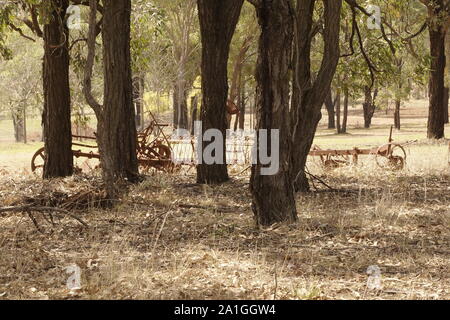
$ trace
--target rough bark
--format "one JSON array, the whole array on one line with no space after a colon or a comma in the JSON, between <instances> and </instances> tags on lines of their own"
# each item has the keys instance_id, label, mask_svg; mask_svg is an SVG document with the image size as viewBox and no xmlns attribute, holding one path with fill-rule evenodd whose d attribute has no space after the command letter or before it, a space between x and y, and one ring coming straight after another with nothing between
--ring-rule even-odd
<instances>
[{"instance_id":1,"label":"rough bark","mask_svg":"<svg viewBox=\"0 0 450 320\"><path fill-rule=\"evenodd\" d=\"M256 76L257 86L257 136L259 141L261 128L268 130L268 154L279 151L279 171L274 175L262 175L261 171L264 166L260 162L260 147L257 147L258 163L252 166L250 188L252 195L252 208L258 225L267 226L279 222L293 222L297 220L297 215L294 196L294 191L290 176L290 156L292 143L290 133L289 98L289 65L291 57L291 45L293 38L293 11L288 0L261 0L256 8L261 34L259 42ZM270 150L270 136L273 129L279 130L279 150Z\"/></svg>"},{"instance_id":2,"label":"rough bark","mask_svg":"<svg viewBox=\"0 0 450 320\"><path fill-rule=\"evenodd\" d=\"M130 26L131 0L122 0L120 1L105 1L104 5L102 34L103 42L104 86L104 102L102 116L99 120L98 130L99 148L102 155L101 161L106 183L123 179L133 182L138 181L138 166L136 152L137 136L135 122L135 115L132 98L132 85L130 43Z\"/></svg>"},{"instance_id":3,"label":"rough bark","mask_svg":"<svg viewBox=\"0 0 450 320\"><path fill-rule=\"evenodd\" d=\"M444 92L444 123L447 124L448 124L450 119L449 118L449 88L447 87Z\"/></svg>"},{"instance_id":4,"label":"rough bark","mask_svg":"<svg viewBox=\"0 0 450 320\"><path fill-rule=\"evenodd\" d=\"M67 8L69 4L69 0L51 0L54 11L52 11L50 20L44 27L43 33L44 45L43 80L44 96L44 106L42 124L43 122L45 152L45 160L43 172L43 178L47 179L52 178L69 176L73 174L73 156L72 152L71 119L69 75L69 56L68 47L69 31L64 22Z\"/></svg>"},{"instance_id":5,"label":"rough bark","mask_svg":"<svg viewBox=\"0 0 450 320\"><path fill-rule=\"evenodd\" d=\"M428 4L429 18L430 53L432 58L430 81L429 85L430 95L430 100L427 135L429 139L439 139L444 138L444 128L445 124L444 117L444 94L445 72L446 59L445 56L445 38L446 34L442 19L436 18L443 14L444 6L444 0L436 0L436 5L432 4Z\"/></svg>"},{"instance_id":6,"label":"rough bark","mask_svg":"<svg viewBox=\"0 0 450 320\"><path fill-rule=\"evenodd\" d=\"M202 163L198 164L197 169L197 183L212 184L223 183L229 179L226 162L226 131L227 127L226 110L228 91L228 76L227 67L231 40L235 30L240 14L243 3L243 0L229 0L225 1L209 0L198 0L198 8L200 24L202 48L202 61L201 65L203 98L201 111L202 133L211 128L220 130L224 138L223 153L224 154L222 163L209 165ZM199 147L202 151L208 146L210 142L204 142Z\"/></svg>"},{"instance_id":7,"label":"rough bark","mask_svg":"<svg viewBox=\"0 0 450 320\"><path fill-rule=\"evenodd\" d=\"M105 1L103 8L103 24L102 28L104 75L104 104L100 105L93 96L91 90L92 69L95 56L96 21L97 0L90 0L90 8L88 46L88 55L85 69L84 92L86 99L95 112L98 121L97 128L97 139L99 147L101 165L103 172L103 177L109 197L115 198L119 192L117 183L126 180L133 182L139 181L136 147L137 138L133 100L130 46L130 24L131 0L111 1Z\"/></svg>"},{"instance_id":8,"label":"rough bark","mask_svg":"<svg viewBox=\"0 0 450 320\"><path fill-rule=\"evenodd\" d=\"M292 101L293 133L292 168L292 180L297 191L309 191L309 183L305 171L306 162L321 116L321 108L330 89L331 83L335 73L340 54L339 44L340 26L340 16L342 4L342 0L323 0L324 6L324 17L325 25L323 33L324 45L324 54L320 69L314 82L311 76L311 33L313 22L313 13L316 0L298 0L297 9L297 18L295 43L296 47L294 80Z\"/></svg>"}]
</instances>

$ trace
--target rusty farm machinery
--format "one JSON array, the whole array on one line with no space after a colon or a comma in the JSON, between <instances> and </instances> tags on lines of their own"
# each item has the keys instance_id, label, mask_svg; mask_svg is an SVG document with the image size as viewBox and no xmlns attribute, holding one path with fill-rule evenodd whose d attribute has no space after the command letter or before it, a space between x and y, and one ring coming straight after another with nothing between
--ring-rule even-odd
<instances>
[{"instance_id":1,"label":"rusty farm machinery","mask_svg":"<svg viewBox=\"0 0 450 320\"><path fill-rule=\"evenodd\" d=\"M138 133L137 148L138 161L142 171L156 170L169 173L173 173L183 166L194 167L196 162L196 139L192 137L188 139L169 138L163 131L168 125L158 123L152 114L152 120L146 128ZM376 164L381 168L387 170L401 170L405 167L407 155L403 144L393 142L393 129L392 126L387 144L371 148L335 149L324 150L314 145L309 153L310 157L319 158L324 168L335 168L351 164L357 164L360 156L371 155L375 157ZM227 160L232 160L229 164L236 164L248 166L252 165L252 147L254 140L250 135L239 139L227 139ZM73 138L87 140L93 143L73 142L73 154L75 158L100 159L95 137L73 135ZM32 156L31 167L33 172L43 167L45 156L45 149L41 148ZM182 159L182 161L174 161L174 159Z\"/></svg>"},{"instance_id":2,"label":"rusty farm machinery","mask_svg":"<svg viewBox=\"0 0 450 320\"><path fill-rule=\"evenodd\" d=\"M150 123L145 129L138 132L137 139L137 154L139 166L142 171L148 171L153 168L160 171L169 172L176 170L177 166L172 160L172 150L170 141L164 132L164 128L169 125L159 124L152 114L152 119ZM72 142L72 150L74 158L95 159L99 160L100 156L96 142L96 137L73 135L73 139L88 142ZM32 156L31 167L33 173L43 167L45 159L45 148L41 148Z\"/></svg>"}]
</instances>

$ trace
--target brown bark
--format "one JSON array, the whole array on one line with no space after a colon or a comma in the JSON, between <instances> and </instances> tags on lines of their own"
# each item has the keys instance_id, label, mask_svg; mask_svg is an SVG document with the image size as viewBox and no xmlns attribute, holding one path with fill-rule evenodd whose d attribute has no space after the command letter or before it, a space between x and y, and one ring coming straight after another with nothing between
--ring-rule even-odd
<instances>
[{"instance_id":1,"label":"brown bark","mask_svg":"<svg viewBox=\"0 0 450 320\"><path fill-rule=\"evenodd\" d=\"M444 0L436 0L436 5L432 4L428 4L429 18L430 52L432 57L430 81L429 85L430 95L430 99L427 135L429 139L439 139L444 138L444 128L445 124L444 115L444 93L445 71L446 60L445 55L445 38L446 34L442 19L436 18L443 14L444 6Z\"/></svg>"},{"instance_id":2,"label":"brown bark","mask_svg":"<svg viewBox=\"0 0 450 320\"><path fill-rule=\"evenodd\" d=\"M224 154L222 163L209 165L202 163L197 166L197 183L208 184L223 183L229 179L226 162L226 131L227 127L226 110L228 91L228 76L227 67L231 40L235 30L240 14L243 3L243 0L229 0L225 1L209 0L198 0L198 8L200 24L202 48L202 61L201 65L203 98L201 111L202 133L209 129L217 129L221 131L224 138L223 153ZM209 142L203 142L200 147L202 152L209 144Z\"/></svg>"},{"instance_id":3,"label":"brown bark","mask_svg":"<svg viewBox=\"0 0 450 320\"><path fill-rule=\"evenodd\" d=\"M449 123L449 88L447 87L444 92L444 123L447 124Z\"/></svg>"},{"instance_id":4,"label":"brown bark","mask_svg":"<svg viewBox=\"0 0 450 320\"><path fill-rule=\"evenodd\" d=\"M135 114L132 99L132 85L130 43L130 24L131 0L122 0L120 1L105 1L104 5L102 34L103 42L104 86L104 102L102 116L99 120L98 128L99 148L102 155L101 161L106 183L124 179L133 182L138 181L138 168L136 152L136 146L137 136L135 122Z\"/></svg>"},{"instance_id":5,"label":"brown bark","mask_svg":"<svg viewBox=\"0 0 450 320\"><path fill-rule=\"evenodd\" d=\"M321 116L321 109L331 85L337 66L340 54L339 43L341 10L342 0L323 0L324 6L324 17L325 25L323 33L324 45L324 53L321 66L315 81L311 76L311 33L313 22L313 13L316 0L298 0L296 34L295 40L296 46L294 81L292 102L293 132L292 169L292 180L297 191L309 191L309 183L305 173L306 162Z\"/></svg>"},{"instance_id":6,"label":"brown bark","mask_svg":"<svg viewBox=\"0 0 450 320\"><path fill-rule=\"evenodd\" d=\"M401 101L400 99L396 99L395 102L394 119L394 125L396 129L400 130L401 128L400 110L401 106Z\"/></svg>"},{"instance_id":7,"label":"brown bark","mask_svg":"<svg viewBox=\"0 0 450 320\"><path fill-rule=\"evenodd\" d=\"M195 95L195 96L191 98L191 115L190 128L190 132L192 136L195 134L195 121L199 120L198 119L198 95Z\"/></svg>"},{"instance_id":8,"label":"brown bark","mask_svg":"<svg viewBox=\"0 0 450 320\"><path fill-rule=\"evenodd\" d=\"M88 102L95 112L98 120L97 129L97 139L99 147L101 165L103 170L103 176L109 197L114 198L118 195L117 182L127 180L131 182L139 181L136 147L137 138L133 100L130 45L130 24L131 0L111 1L105 1L103 9L103 24L102 28L104 75L104 104L100 105L92 95L91 86L92 69L95 56L96 18L97 0L90 0L90 8L88 46L88 54L85 71L84 86L84 93Z\"/></svg>"},{"instance_id":9,"label":"brown bark","mask_svg":"<svg viewBox=\"0 0 450 320\"><path fill-rule=\"evenodd\" d=\"M261 30L258 52L258 58L256 74L257 86L257 121L256 130L268 129L268 146L265 146L269 154L279 151L279 171L274 175L262 175L262 166L259 156L261 151L258 144L257 152L258 156L258 163L252 166L250 188L252 195L252 208L258 225L267 226L279 222L293 222L297 220L297 215L294 196L294 191L290 176L290 156L292 143L290 133L289 98L289 65L291 57L291 45L293 38L293 11L288 0L261 0L256 8L259 23ZM272 128L279 130L279 150L271 150L270 145ZM258 142L260 137L260 131L257 131Z\"/></svg>"},{"instance_id":10,"label":"brown bark","mask_svg":"<svg viewBox=\"0 0 450 320\"><path fill-rule=\"evenodd\" d=\"M54 10L48 23L44 27L43 35L44 43L43 81L44 95L44 108L42 121L44 130L45 156L43 175L44 179L69 176L73 174L73 156L72 152L71 119L69 73L69 56L68 47L69 31L64 22L65 14L69 4L69 0L51 0Z\"/></svg>"}]
</instances>

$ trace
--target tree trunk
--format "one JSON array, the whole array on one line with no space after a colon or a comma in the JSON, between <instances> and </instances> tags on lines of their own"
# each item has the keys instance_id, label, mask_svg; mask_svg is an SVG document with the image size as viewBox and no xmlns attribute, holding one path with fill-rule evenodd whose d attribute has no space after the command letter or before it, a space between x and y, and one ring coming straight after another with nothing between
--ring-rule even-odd
<instances>
[{"instance_id":1,"label":"tree trunk","mask_svg":"<svg viewBox=\"0 0 450 320\"><path fill-rule=\"evenodd\" d=\"M246 105L245 86L245 82L243 82L242 86L242 90L240 104L239 123L239 128L240 130L244 130L245 128L245 123Z\"/></svg>"},{"instance_id":2,"label":"tree trunk","mask_svg":"<svg viewBox=\"0 0 450 320\"><path fill-rule=\"evenodd\" d=\"M333 101L331 87L326 98L325 103L326 108L328 115L328 129L336 129L335 112L335 104Z\"/></svg>"},{"instance_id":3,"label":"tree trunk","mask_svg":"<svg viewBox=\"0 0 450 320\"><path fill-rule=\"evenodd\" d=\"M175 83L174 88L173 98L174 118L174 128L179 129L189 129L188 120L187 92L186 83L184 80L180 80Z\"/></svg>"},{"instance_id":4,"label":"tree trunk","mask_svg":"<svg viewBox=\"0 0 450 320\"><path fill-rule=\"evenodd\" d=\"M336 130L337 134L341 134L342 133L341 118L341 101L340 92L338 92L336 98Z\"/></svg>"},{"instance_id":5,"label":"tree trunk","mask_svg":"<svg viewBox=\"0 0 450 320\"><path fill-rule=\"evenodd\" d=\"M26 143L25 140L25 135L24 137L25 129L24 131L25 120L23 116L25 112L23 112L20 107L19 109L13 109L12 112L12 116L14 131L15 140L17 143L22 142Z\"/></svg>"},{"instance_id":6,"label":"tree trunk","mask_svg":"<svg viewBox=\"0 0 450 320\"><path fill-rule=\"evenodd\" d=\"M344 92L344 103L343 118L341 130L341 133L347 133L348 112L349 98L349 94L348 89L345 89Z\"/></svg>"},{"instance_id":7,"label":"tree trunk","mask_svg":"<svg viewBox=\"0 0 450 320\"><path fill-rule=\"evenodd\" d=\"M294 67L295 65L292 105L291 109L293 132L292 169L291 177L296 191L309 191L309 183L305 171L306 161L312 145L318 124L321 118L321 108L330 89L332 80L334 76L340 55L339 43L340 27L341 0L324 0L324 18L325 24L322 37L325 45L322 63L314 82L311 76L311 36L315 0L297 0L297 17Z\"/></svg>"},{"instance_id":8,"label":"tree trunk","mask_svg":"<svg viewBox=\"0 0 450 320\"><path fill-rule=\"evenodd\" d=\"M277 173L272 175L263 175L262 169L266 166L260 163L261 147L258 143L257 151L258 159L257 164L252 166L250 188L252 195L252 207L258 225L268 226L278 222L295 222L297 218L293 187L290 177L290 156L292 143L290 132L289 101L289 65L291 57L291 45L293 38L293 14L288 0L261 0L256 9L261 32L259 43L256 75L257 87L257 139L260 143L261 129L268 130L268 144L263 147L268 155L279 152L279 169ZM279 150L272 149L270 142L273 129L279 130Z\"/></svg>"},{"instance_id":9,"label":"tree trunk","mask_svg":"<svg viewBox=\"0 0 450 320\"><path fill-rule=\"evenodd\" d=\"M145 124L144 113L144 102L143 98L144 94L144 78L141 76L135 76L133 79L133 101L136 114L136 126L139 130L143 129Z\"/></svg>"},{"instance_id":10,"label":"tree trunk","mask_svg":"<svg viewBox=\"0 0 450 320\"><path fill-rule=\"evenodd\" d=\"M400 99L396 99L395 102L394 120L394 125L397 130L399 130L401 129L400 112L401 105L401 101Z\"/></svg>"},{"instance_id":11,"label":"tree trunk","mask_svg":"<svg viewBox=\"0 0 450 320\"><path fill-rule=\"evenodd\" d=\"M369 86L365 86L364 89L364 93L365 99L363 104L364 122L364 126L366 129L370 128L372 121L372 119L376 109L376 105L375 101L378 94L378 90L376 87L372 97L372 93L371 89Z\"/></svg>"},{"instance_id":12,"label":"tree trunk","mask_svg":"<svg viewBox=\"0 0 450 320\"><path fill-rule=\"evenodd\" d=\"M450 88L446 87L444 93L444 123L447 124L449 123L449 89Z\"/></svg>"},{"instance_id":13,"label":"tree trunk","mask_svg":"<svg viewBox=\"0 0 450 320\"><path fill-rule=\"evenodd\" d=\"M195 133L195 121L199 120L198 119L198 95L195 95L195 96L191 98L191 113L190 132L193 137Z\"/></svg>"},{"instance_id":14,"label":"tree trunk","mask_svg":"<svg viewBox=\"0 0 450 320\"><path fill-rule=\"evenodd\" d=\"M429 5L429 20L430 49L432 58L431 67L431 71L429 88L430 92L430 99L428 123L428 130L427 135L429 139L439 139L444 138L444 128L445 124L444 117L444 81L446 60L445 55L445 37L446 33L444 27L437 17L443 13L444 8L444 4L443 0L437 0L435 5Z\"/></svg>"},{"instance_id":15,"label":"tree trunk","mask_svg":"<svg viewBox=\"0 0 450 320\"><path fill-rule=\"evenodd\" d=\"M116 182L125 179L131 182L139 182L136 148L137 137L132 92L132 83L130 49L130 24L131 0L123 0L119 1L105 1L103 11L103 24L102 28L104 75L104 103L98 123L98 140L104 179L110 194L117 192L113 188Z\"/></svg>"},{"instance_id":16,"label":"tree trunk","mask_svg":"<svg viewBox=\"0 0 450 320\"><path fill-rule=\"evenodd\" d=\"M229 0L225 1L209 0L198 0L198 8L200 24L202 48L202 61L201 65L203 98L201 112L202 130L202 134L209 129L216 129L221 131L223 138L223 160L218 163L211 164L199 163L197 167L197 183L208 184L223 183L229 179L226 161L226 130L228 126L226 116L226 109L228 93L228 74L227 67L231 40L235 30L240 14L243 3L243 0ZM201 145L198 147L202 153L211 142L202 141Z\"/></svg>"},{"instance_id":17,"label":"tree trunk","mask_svg":"<svg viewBox=\"0 0 450 320\"><path fill-rule=\"evenodd\" d=\"M49 22L44 27L43 37L44 41L43 84L44 92L44 104L43 119L45 150L45 160L43 174L43 178L47 179L52 178L69 176L73 174L73 163L71 121L69 73L69 56L68 47L69 31L65 24L65 14L69 4L69 0L51 0L52 4L55 9L52 13Z\"/></svg>"}]
</instances>

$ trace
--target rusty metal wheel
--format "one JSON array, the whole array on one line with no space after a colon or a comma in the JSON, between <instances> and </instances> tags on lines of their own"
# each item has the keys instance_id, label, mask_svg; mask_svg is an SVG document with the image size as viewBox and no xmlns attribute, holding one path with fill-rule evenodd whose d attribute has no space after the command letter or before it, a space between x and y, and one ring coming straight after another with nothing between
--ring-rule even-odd
<instances>
[{"instance_id":1,"label":"rusty metal wheel","mask_svg":"<svg viewBox=\"0 0 450 320\"><path fill-rule=\"evenodd\" d=\"M38 171L43 171L44 164L45 160L45 147L41 148L33 155L31 162L31 169L33 173L41 173Z\"/></svg>"},{"instance_id":2,"label":"rusty metal wheel","mask_svg":"<svg viewBox=\"0 0 450 320\"><path fill-rule=\"evenodd\" d=\"M376 155L376 162L379 167L383 169L392 170L401 170L405 168L407 155L405 149L400 144L390 143L378 148Z\"/></svg>"}]
</instances>

